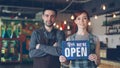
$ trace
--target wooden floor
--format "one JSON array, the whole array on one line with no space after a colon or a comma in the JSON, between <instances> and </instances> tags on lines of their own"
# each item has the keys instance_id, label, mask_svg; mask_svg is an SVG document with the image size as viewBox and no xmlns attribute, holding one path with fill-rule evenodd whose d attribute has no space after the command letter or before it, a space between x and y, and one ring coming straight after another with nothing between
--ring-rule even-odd
<instances>
[{"instance_id":1,"label":"wooden floor","mask_svg":"<svg viewBox=\"0 0 120 68\"><path fill-rule=\"evenodd\" d=\"M99 67L97 68L120 68L120 61L116 62L118 61L114 61L106 60L101 59L101 63ZM105 58L106 58L106 49L101 49L100 52L100 57Z\"/></svg>"},{"instance_id":2,"label":"wooden floor","mask_svg":"<svg viewBox=\"0 0 120 68\"><path fill-rule=\"evenodd\" d=\"M117 66L105 64L101 64L98 68L120 68L120 66Z\"/></svg>"},{"instance_id":3,"label":"wooden floor","mask_svg":"<svg viewBox=\"0 0 120 68\"><path fill-rule=\"evenodd\" d=\"M101 63L98 68L120 68L120 62L117 62L105 60L101 60ZM14 64L2 65L1 63L0 68L32 68L32 64Z\"/></svg>"},{"instance_id":4,"label":"wooden floor","mask_svg":"<svg viewBox=\"0 0 120 68\"><path fill-rule=\"evenodd\" d=\"M116 62L104 60L101 60L101 63L99 67L97 68L120 68L120 62Z\"/></svg>"}]
</instances>

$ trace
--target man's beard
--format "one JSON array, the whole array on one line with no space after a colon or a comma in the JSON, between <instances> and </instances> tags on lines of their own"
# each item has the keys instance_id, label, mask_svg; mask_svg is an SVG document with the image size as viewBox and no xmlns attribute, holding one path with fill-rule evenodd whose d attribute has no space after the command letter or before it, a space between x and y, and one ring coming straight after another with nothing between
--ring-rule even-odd
<instances>
[{"instance_id":1,"label":"man's beard","mask_svg":"<svg viewBox=\"0 0 120 68\"><path fill-rule=\"evenodd\" d=\"M44 24L48 27L52 27L54 25L52 24Z\"/></svg>"}]
</instances>

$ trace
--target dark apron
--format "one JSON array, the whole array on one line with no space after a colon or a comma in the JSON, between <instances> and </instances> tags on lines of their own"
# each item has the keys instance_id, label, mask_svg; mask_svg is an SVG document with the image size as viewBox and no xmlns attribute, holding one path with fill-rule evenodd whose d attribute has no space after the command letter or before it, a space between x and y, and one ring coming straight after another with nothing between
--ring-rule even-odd
<instances>
[{"instance_id":1,"label":"dark apron","mask_svg":"<svg viewBox=\"0 0 120 68\"><path fill-rule=\"evenodd\" d=\"M58 58L58 56L53 56L48 54L42 57L37 58L37 57L33 59L33 68L60 68L59 56ZM41 30L40 32L39 30L39 33L41 37L39 38L38 36L38 44L39 42L44 44L51 45L52 46L56 41L56 30L51 37L52 37L52 39L48 39L49 35L48 37L46 32L43 31L45 30Z\"/></svg>"},{"instance_id":2,"label":"dark apron","mask_svg":"<svg viewBox=\"0 0 120 68\"><path fill-rule=\"evenodd\" d=\"M60 66L59 57L52 56L50 55L46 55L46 56L39 58L34 58L33 61L34 61L33 64L33 68L60 68Z\"/></svg>"}]
</instances>

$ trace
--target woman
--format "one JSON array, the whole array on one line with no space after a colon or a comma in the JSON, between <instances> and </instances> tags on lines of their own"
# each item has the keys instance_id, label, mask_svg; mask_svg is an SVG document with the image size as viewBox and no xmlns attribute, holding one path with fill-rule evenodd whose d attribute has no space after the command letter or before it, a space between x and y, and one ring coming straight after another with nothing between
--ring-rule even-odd
<instances>
[{"instance_id":1,"label":"woman","mask_svg":"<svg viewBox=\"0 0 120 68\"><path fill-rule=\"evenodd\" d=\"M67 38L67 41L82 40L89 40L90 42L90 53L88 57L88 60L84 60L86 59L82 60L83 59L78 60L79 59L73 60L67 60L66 57L61 55L59 58L60 62L64 65L62 66L69 66L68 64L71 63L70 66L70 67L71 68L96 68L98 64L99 66L100 62L100 43L98 39L99 38L94 35L90 33L89 34L88 28L88 24L90 21L88 13L84 10L82 11L76 12L74 15L75 19L74 17L74 22L76 23L77 27L77 32L76 33L72 35Z\"/></svg>"}]
</instances>

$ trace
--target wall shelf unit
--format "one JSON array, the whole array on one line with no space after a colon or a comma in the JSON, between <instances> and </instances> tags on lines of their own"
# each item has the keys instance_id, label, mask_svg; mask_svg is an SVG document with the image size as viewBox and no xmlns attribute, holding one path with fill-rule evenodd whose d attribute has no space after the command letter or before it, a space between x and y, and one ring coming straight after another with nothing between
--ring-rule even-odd
<instances>
[{"instance_id":1,"label":"wall shelf unit","mask_svg":"<svg viewBox=\"0 0 120 68\"><path fill-rule=\"evenodd\" d=\"M106 27L106 35L109 35L120 34L120 13L117 12L115 16L115 11L114 13L108 14L106 14L106 20L102 23L104 24L102 25Z\"/></svg>"},{"instance_id":2,"label":"wall shelf unit","mask_svg":"<svg viewBox=\"0 0 120 68\"><path fill-rule=\"evenodd\" d=\"M39 23L42 21L33 20L25 19L21 19L5 18L0 18L0 63L27 63L25 62L30 63L32 62L32 59L30 59L28 54L29 52L29 47L30 37L32 33L33 30L36 29L40 28L42 25L42 23Z\"/></svg>"}]
</instances>

